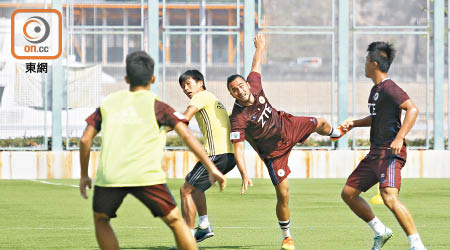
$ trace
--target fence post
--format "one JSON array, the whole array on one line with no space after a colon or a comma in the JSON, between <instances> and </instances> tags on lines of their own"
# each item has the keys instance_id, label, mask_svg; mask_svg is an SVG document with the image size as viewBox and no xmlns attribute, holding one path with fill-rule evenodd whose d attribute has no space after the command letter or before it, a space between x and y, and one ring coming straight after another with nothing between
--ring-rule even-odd
<instances>
[{"instance_id":1,"label":"fence post","mask_svg":"<svg viewBox=\"0 0 450 250\"><path fill-rule=\"evenodd\" d=\"M61 61L61 57L52 61L52 141L52 151L63 151L62 142L62 112L64 99L63 94L63 88L66 83L64 72ZM62 0L52 0L52 8L57 10L62 13Z\"/></svg>"},{"instance_id":2,"label":"fence post","mask_svg":"<svg viewBox=\"0 0 450 250\"><path fill-rule=\"evenodd\" d=\"M255 49L253 43L253 39L255 35L255 0L245 0L244 3L244 77L246 77L250 72L254 53Z\"/></svg>"},{"instance_id":3,"label":"fence post","mask_svg":"<svg viewBox=\"0 0 450 250\"><path fill-rule=\"evenodd\" d=\"M348 99L349 61L349 0L339 0L339 12L338 16L339 20L338 25L338 124L345 120L348 116ZM343 150L344 149L348 149L348 136L346 135L340 139L337 143L337 149Z\"/></svg>"},{"instance_id":4,"label":"fence post","mask_svg":"<svg viewBox=\"0 0 450 250\"><path fill-rule=\"evenodd\" d=\"M434 19L433 21L434 25L433 30L434 48L434 79L433 83L434 87L434 103L433 107L434 119L434 125L433 136L434 141L433 150L442 150L445 148L444 143L444 112L443 108L444 102L444 94L443 90L444 80L444 52L445 54L444 45L444 0L434 0Z\"/></svg>"},{"instance_id":5,"label":"fence post","mask_svg":"<svg viewBox=\"0 0 450 250\"><path fill-rule=\"evenodd\" d=\"M162 93L160 93L159 78L159 0L148 0L147 4L148 6L148 48L149 54L153 59L155 64L154 69L154 75L156 79L155 82L151 86L151 91L157 94L162 96Z\"/></svg>"}]
</instances>

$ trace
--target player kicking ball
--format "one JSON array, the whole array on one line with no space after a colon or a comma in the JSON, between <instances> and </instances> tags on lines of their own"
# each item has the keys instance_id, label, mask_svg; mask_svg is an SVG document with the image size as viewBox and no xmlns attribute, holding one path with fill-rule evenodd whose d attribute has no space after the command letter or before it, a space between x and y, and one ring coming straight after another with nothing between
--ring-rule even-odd
<instances>
[{"instance_id":1,"label":"player kicking ball","mask_svg":"<svg viewBox=\"0 0 450 250\"><path fill-rule=\"evenodd\" d=\"M294 146L298 143L302 143L314 132L337 139L343 133L337 129L333 129L324 119L312 117L298 117L284 112L278 111L272 106L266 97L261 85L261 60L263 49L265 45L265 37L259 33L254 40L256 49L253 59L251 72L246 81L242 75L232 75L227 80L227 86L230 93L236 100L230 117L231 125L230 138L234 144L236 161L242 178L241 193L244 193L248 186L253 184L251 180L247 175L244 151L244 142L246 138L265 163L276 192L277 199L276 212L283 238L281 249L291 250L296 249L290 231L290 211L288 206L289 198L289 186L287 178L291 171L288 165L289 154Z\"/></svg>"},{"instance_id":2,"label":"player kicking ball","mask_svg":"<svg viewBox=\"0 0 450 250\"><path fill-rule=\"evenodd\" d=\"M414 221L408 209L398 198L401 184L401 170L405 164L407 154L405 137L415 123L418 113L418 109L407 94L393 81L388 77L387 73L395 55L395 50L391 44L384 42L373 42L368 46L365 67L365 76L373 80L374 85L371 90L368 102L370 115L362 119L345 121L339 126L345 133L356 127L371 127L370 140L371 145L370 151L348 178L341 194L342 198L354 213L367 223L373 230L375 234L372 250L379 250L392 237L393 231L387 227L375 216L368 203L359 195L364 192L379 182L382 197L385 204L392 212L408 237L410 244L410 250L426 250L417 231ZM402 110L407 111L402 126L401 121Z\"/></svg>"},{"instance_id":3,"label":"player kicking ball","mask_svg":"<svg viewBox=\"0 0 450 250\"><path fill-rule=\"evenodd\" d=\"M209 157L215 164L221 173L225 174L232 170L236 164L234 153L234 148L229 138L230 128L231 128L228 114L224 106L211 92L207 91L203 75L197 70L188 70L179 77L179 84L190 101L184 115L189 122L195 116L203 135L205 149ZM210 188L209 174L202 162L199 161L187 175L184 184L180 189L182 209L182 215L195 238L198 243L215 235L208 219L205 191ZM194 226L196 211L198 212L199 218L199 225L195 232Z\"/></svg>"}]
</instances>

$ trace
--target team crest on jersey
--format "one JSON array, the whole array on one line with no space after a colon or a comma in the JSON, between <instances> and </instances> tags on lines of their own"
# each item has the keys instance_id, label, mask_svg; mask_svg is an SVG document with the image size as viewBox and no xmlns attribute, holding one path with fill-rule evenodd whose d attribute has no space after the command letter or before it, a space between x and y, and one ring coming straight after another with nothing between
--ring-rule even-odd
<instances>
[{"instance_id":1,"label":"team crest on jersey","mask_svg":"<svg viewBox=\"0 0 450 250\"><path fill-rule=\"evenodd\" d=\"M285 171L283 169L279 169L277 172L277 173L279 177L283 177L285 175Z\"/></svg>"},{"instance_id":2,"label":"team crest on jersey","mask_svg":"<svg viewBox=\"0 0 450 250\"><path fill-rule=\"evenodd\" d=\"M266 100L264 100L266 99L262 96L259 97L259 102L262 104L264 104Z\"/></svg>"},{"instance_id":3,"label":"team crest on jersey","mask_svg":"<svg viewBox=\"0 0 450 250\"><path fill-rule=\"evenodd\" d=\"M218 102L216 107L218 108L216 109L225 109L224 105L220 102Z\"/></svg>"},{"instance_id":4,"label":"team crest on jersey","mask_svg":"<svg viewBox=\"0 0 450 250\"><path fill-rule=\"evenodd\" d=\"M252 117L252 120L255 121L257 117L257 115L255 113Z\"/></svg>"},{"instance_id":5,"label":"team crest on jersey","mask_svg":"<svg viewBox=\"0 0 450 250\"><path fill-rule=\"evenodd\" d=\"M379 94L377 91L374 96L374 101L377 101L379 96Z\"/></svg>"}]
</instances>

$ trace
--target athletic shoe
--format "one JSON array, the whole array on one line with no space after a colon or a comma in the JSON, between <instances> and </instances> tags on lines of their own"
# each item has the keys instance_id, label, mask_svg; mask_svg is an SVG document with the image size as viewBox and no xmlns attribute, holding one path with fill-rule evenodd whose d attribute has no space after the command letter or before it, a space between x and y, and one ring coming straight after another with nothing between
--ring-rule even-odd
<instances>
[{"instance_id":1,"label":"athletic shoe","mask_svg":"<svg viewBox=\"0 0 450 250\"><path fill-rule=\"evenodd\" d=\"M340 136L338 137L334 137L330 136L330 141L334 142L338 140L346 134L347 133L343 131L341 126L338 126L336 129L340 131Z\"/></svg>"},{"instance_id":2,"label":"athletic shoe","mask_svg":"<svg viewBox=\"0 0 450 250\"><path fill-rule=\"evenodd\" d=\"M291 237L287 237L282 241L281 250L295 250L295 245L293 239Z\"/></svg>"},{"instance_id":3,"label":"athletic shoe","mask_svg":"<svg viewBox=\"0 0 450 250\"><path fill-rule=\"evenodd\" d=\"M372 250L381 250L384 245L392 236L393 235L392 230L386 227L385 233L384 234L376 235L374 238L374 244Z\"/></svg>"},{"instance_id":4,"label":"athletic shoe","mask_svg":"<svg viewBox=\"0 0 450 250\"><path fill-rule=\"evenodd\" d=\"M427 250L427 248L425 247L423 248L419 248L413 247L409 250Z\"/></svg>"},{"instance_id":5,"label":"athletic shoe","mask_svg":"<svg viewBox=\"0 0 450 250\"><path fill-rule=\"evenodd\" d=\"M209 227L203 228L198 227L195 233L195 236L196 242L200 242L206 239L214 236L214 231L213 233L211 225L207 226Z\"/></svg>"}]
</instances>

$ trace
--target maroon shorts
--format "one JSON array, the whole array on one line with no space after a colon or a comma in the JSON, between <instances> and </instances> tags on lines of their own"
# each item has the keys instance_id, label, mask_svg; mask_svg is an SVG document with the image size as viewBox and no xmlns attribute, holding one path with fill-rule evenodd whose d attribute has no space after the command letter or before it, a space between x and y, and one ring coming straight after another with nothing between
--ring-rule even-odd
<instances>
[{"instance_id":1,"label":"maroon shorts","mask_svg":"<svg viewBox=\"0 0 450 250\"><path fill-rule=\"evenodd\" d=\"M277 148L266 157L263 157L273 184L276 185L282 182L291 173L288 163L289 156L292 149L297 143L303 143L315 130L317 126L317 119L313 117L300 117L291 115L283 112L281 115L283 127L282 132L282 139L278 143Z\"/></svg>"},{"instance_id":2,"label":"maroon shorts","mask_svg":"<svg viewBox=\"0 0 450 250\"><path fill-rule=\"evenodd\" d=\"M380 183L380 188L389 187L397 188L400 192L401 180L401 170L405 164L406 160L406 147L404 147L399 155L395 155L391 153L390 149L385 149L371 150L347 179L346 185L356 188L364 192L371 188L374 184Z\"/></svg>"},{"instance_id":3,"label":"maroon shorts","mask_svg":"<svg viewBox=\"0 0 450 250\"><path fill-rule=\"evenodd\" d=\"M159 185L130 187L104 187L94 186L93 207L94 212L107 214L111 218L117 217L116 213L126 195L130 193L143 203L152 213L156 217L163 217L167 215L176 207L176 203L166 184L157 184Z\"/></svg>"}]
</instances>

